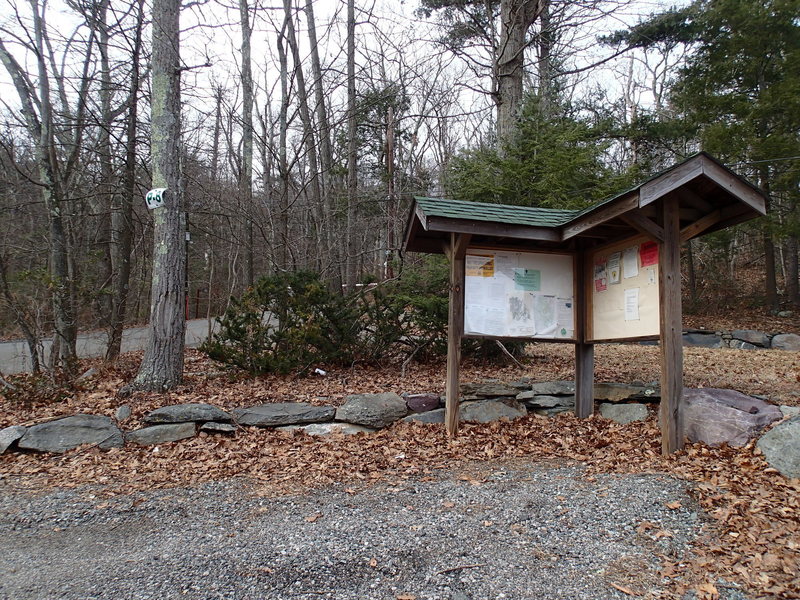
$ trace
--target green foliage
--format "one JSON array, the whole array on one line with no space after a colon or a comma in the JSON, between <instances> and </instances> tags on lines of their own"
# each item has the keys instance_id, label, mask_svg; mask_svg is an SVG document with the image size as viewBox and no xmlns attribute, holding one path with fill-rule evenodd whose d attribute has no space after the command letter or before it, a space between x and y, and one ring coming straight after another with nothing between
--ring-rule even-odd
<instances>
[{"instance_id":1,"label":"green foliage","mask_svg":"<svg viewBox=\"0 0 800 600\"><path fill-rule=\"evenodd\" d=\"M401 278L378 285L364 285L360 291L343 297L330 292L318 275L310 272L283 273L263 278L240 298L233 298L229 308L220 319L220 330L200 347L213 359L238 366L253 373L302 373L318 365L349 365L356 361L377 362L389 359L413 357L419 361L445 355L447 347L448 296L448 266L442 257L426 256L419 265L405 269ZM470 340L465 342L465 353L493 358L501 356L496 344ZM523 344L513 344L508 350L520 354Z\"/></svg>"},{"instance_id":2,"label":"green foliage","mask_svg":"<svg viewBox=\"0 0 800 600\"><path fill-rule=\"evenodd\" d=\"M530 97L525 104L516 135L502 150L483 148L466 152L454 159L448 177L448 194L457 198L475 201L554 208L580 209L623 189L630 184L629 179L616 175L604 164L603 153L610 146L607 123L592 123L581 118L566 105L558 110L542 110L537 97Z\"/></svg>"}]
</instances>

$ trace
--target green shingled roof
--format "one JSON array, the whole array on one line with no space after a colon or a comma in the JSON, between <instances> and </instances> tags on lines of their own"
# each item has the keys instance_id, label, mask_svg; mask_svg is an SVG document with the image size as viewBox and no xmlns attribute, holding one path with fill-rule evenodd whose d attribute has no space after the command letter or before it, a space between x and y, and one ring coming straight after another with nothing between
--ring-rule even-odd
<instances>
[{"instance_id":1,"label":"green shingled roof","mask_svg":"<svg viewBox=\"0 0 800 600\"><path fill-rule=\"evenodd\" d=\"M571 210L506 205L446 199L415 197L417 205L426 216L463 219L544 227L558 227L573 218L579 211Z\"/></svg>"}]
</instances>

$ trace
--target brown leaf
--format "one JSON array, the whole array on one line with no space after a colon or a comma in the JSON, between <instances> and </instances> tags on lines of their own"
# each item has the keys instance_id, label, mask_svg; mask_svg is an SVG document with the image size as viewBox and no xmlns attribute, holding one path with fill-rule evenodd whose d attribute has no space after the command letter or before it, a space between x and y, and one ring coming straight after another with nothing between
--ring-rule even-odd
<instances>
[{"instance_id":1,"label":"brown leaf","mask_svg":"<svg viewBox=\"0 0 800 600\"><path fill-rule=\"evenodd\" d=\"M308 516L305 517L305 520L310 523L314 523L315 522L323 516L323 514L321 513L316 513L316 514Z\"/></svg>"},{"instance_id":2,"label":"brown leaf","mask_svg":"<svg viewBox=\"0 0 800 600\"><path fill-rule=\"evenodd\" d=\"M634 591L627 587L611 582L610 585L616 589L628 595L633 596L640 596L641 594L635 591Z\"/></svg>"}]
</instances>

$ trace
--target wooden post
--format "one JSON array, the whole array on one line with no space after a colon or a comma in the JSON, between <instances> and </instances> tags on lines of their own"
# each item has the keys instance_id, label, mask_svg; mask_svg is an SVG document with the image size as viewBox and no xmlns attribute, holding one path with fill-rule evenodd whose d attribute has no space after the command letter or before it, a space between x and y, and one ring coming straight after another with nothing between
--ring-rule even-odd
<instances>
[{"instance_id":1,"label":"wooden post","mask_svg":"<svg viewBox=\"0 0 800 600\"><path fill-rule=\"evenodd\" d=\"M587 255L584 249L579 246L575 264L577 276L575 280L576 284L574 311L577 343L575 345L575 415L579 418L586 418L592 415L594 411L594 392L593 388L594 368L594 344L586 343L588 334L589 302L590 294L587 287L591 275L587 272Z\"/></svg>"},{"instance_id":2,"label":"wooden post","mask_svg":"<svg viewBox=\"0 0 800 600\"><path fill-rule=\"evenodd\" d=\"M471 235L450 233L450 243L447 253L450 263L450 281L449 304L448 335L445 424L447 432L452 438L457 434L459 423L459 402L460 398L459 373L461 353L461 342L464 325L464 299L465 255Z\"/></svg>"},{"instance_id":3,"label":"wooden post","mask_svg":"<svg viewBox=\"0 0 800 600\"><path fill-rule=\"evenodd\" d=\"M659 247L660 299L661 398L660 409L660 423L662 434L662 454L667 455L683 448L684 436L682 405L683 382L682 373L682 320L680 266L680 236L679 199L674 195L667 195L662 200L662 207L664 238Z\"/></svg>"}]
</instances>

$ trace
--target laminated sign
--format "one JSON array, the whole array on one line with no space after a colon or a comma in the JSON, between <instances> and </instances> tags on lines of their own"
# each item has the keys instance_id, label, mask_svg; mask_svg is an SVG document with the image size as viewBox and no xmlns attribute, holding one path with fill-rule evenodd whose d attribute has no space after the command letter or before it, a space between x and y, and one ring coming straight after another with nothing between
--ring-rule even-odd
<instances>
[{"instance_id":1,"label":"laminated sign","mask_svg":"<svg viewBox=\"0 0 800 600\"><path fill-rule=\"evenodd\" d=\"M167 188L154 188L149 191L146 195L146 202L148 209L155 209L163 206L166 198L167 192Z\"/></svg>"}]
</instances>

